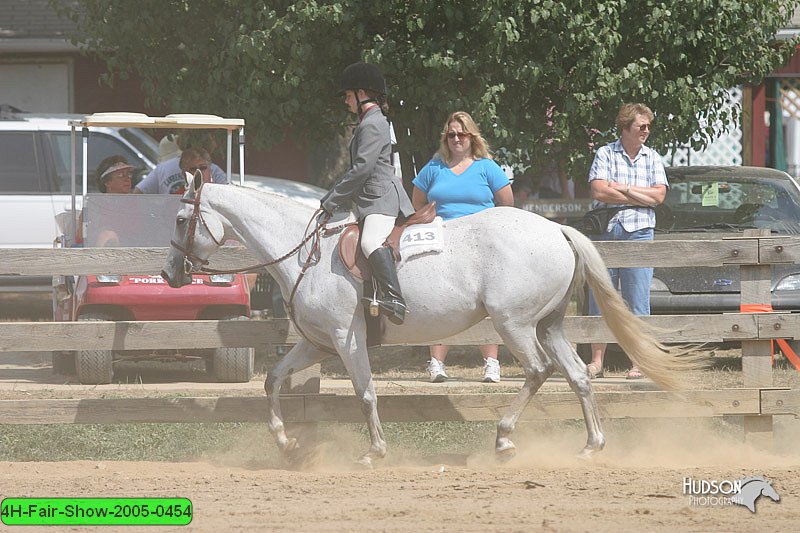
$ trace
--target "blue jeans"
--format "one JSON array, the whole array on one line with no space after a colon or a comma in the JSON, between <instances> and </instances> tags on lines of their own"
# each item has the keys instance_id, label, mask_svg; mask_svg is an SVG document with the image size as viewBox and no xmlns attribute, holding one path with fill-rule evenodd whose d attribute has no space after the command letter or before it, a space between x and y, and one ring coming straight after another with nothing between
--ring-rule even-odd
<instances>
[{"instance_id":1,"label":"blue jeans","mask_svg":"<svg viewBox=\"0 0 800 533\"><path fill-rule=\"evenodd\" d=\"M650 287L653 275L653 267L638 267L634 268L608 268L612 284L621 294L629 309L636 315L650 315ZM653 240L654 233L652 228L643 229L628 233L619 223L615 223L609 232L594 236L591 240L600 241L630 241ZM590 289L589 292L589 315L600 315L599 308Z\"/></svg>"}]
</instances>

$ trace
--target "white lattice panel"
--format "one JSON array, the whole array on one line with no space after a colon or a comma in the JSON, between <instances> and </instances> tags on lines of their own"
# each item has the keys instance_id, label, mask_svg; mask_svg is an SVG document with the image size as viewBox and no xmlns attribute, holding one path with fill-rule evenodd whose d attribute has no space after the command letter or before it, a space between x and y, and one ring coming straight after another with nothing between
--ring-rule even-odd
<instances>
[{"instance_id":1,"label":"white lattice panel","mask_svg":"<svg viewBox=\"0 0 800 533\"><path fill-rule=\"evenodd\" d=\"M712 125L717 135L713 142L699 153L689 148L683 148L676 150L673 157L672 150L663 156L664 164L669 166L706 165L742 165L742 130L740 121L734 124L726 125L718 121ZM725 92L726 96L725 107L729 109L737 107L741 110L742 91L740 87L736 87ZM704 128L708 125L702 119L698 119L698 129Z\"/></svg>"},{"instance_id":2,"label":"white lattice panel","mask_svg":"<svg viewBox=\"0 0 800 533\"><path fill-rule=\"evenodd\" d=\"M800 82L797 78L782 78L780 91L781 93L781 103L783 111L784 119L791 118L796 120L800 118L800 90L798 86Z\"/></svg>"},{"instance_id":3,"label":"white lattice panel","mask_svg":"<svg viewBox=\"0 0 800 533\"><path fill-rule=\"evenodd\" d=\"M794 78L782 78L780 88L782 112L783 110L784 141L785 153L788 172L796 177L800 175L800 79Z\"/></svg>"}]
</instances>

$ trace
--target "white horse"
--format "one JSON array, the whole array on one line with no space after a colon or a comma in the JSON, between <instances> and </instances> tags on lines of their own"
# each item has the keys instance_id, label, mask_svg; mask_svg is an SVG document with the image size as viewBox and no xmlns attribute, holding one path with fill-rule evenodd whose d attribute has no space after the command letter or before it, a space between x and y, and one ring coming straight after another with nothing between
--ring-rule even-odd
<instances>
[{"instance_id":1,"label":"white horse","mask_svg":"<svg viewBox=\"0 0 800 533\"><path fill-rule=\"evenodd\" d=\"M588 457L604 447L605 441L587 369L563 333L562 322L573 289L587 280L597 299L607 323L622 348L646 375L665 388L676 389L679 371L699 368L699 357L683 357L660 344L642 321L632 315L610 282L605 265L592 242L576 230L517 208L502 207L446 222L443 252L409 258L397 273L409 311L403 325L385 324L384 343L427 343L460 333L489 316L503 342L523 366L526 380L506 415L498 422L495 452L501 456L512 456L516 447L509 437L531 397L554 371L562 373L580 400L588 434L581 456ZM290 375L337 353L346 367L369 427L371 446L359 461L366 465L387 453L368 356L365 320L361 302L363 284L348 273L337 253L338 236L319 236L319 261L308 268L290 303L296 323L304 337L267 375L265 385L269 408L268 426L280 449L288 453L297 447L296 439L288 439L282 419L279 398L282 383ZM201 185L195 181L182 200L186 204L177 215L173 246L162 275L174 288L190 283L192 275L227 238L239 241L264 262L276 261L293 249L305 238L314 209L277 195L231 185ZM288 301L308 254L300 253L266 268L280 285L284 299Z\"/></svg>"}]
</instances>

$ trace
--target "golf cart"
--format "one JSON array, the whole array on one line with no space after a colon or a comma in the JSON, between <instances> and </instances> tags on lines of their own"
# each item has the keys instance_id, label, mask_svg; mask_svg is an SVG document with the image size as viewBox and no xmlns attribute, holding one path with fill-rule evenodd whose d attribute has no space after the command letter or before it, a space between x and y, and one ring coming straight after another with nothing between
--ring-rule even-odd
<instances>
[{"instance_id":1,"label":"golf cart","mask_svg":"<svg viewBox=\"0 0 800 533\"><path fill-rule=\"evenodd\" d=\"M223 119L209 115L174 115L155 117L132 113L99 113L72 122L72 209L55 216L62 233L55 246L67 247L76 246L76 229L80 224L83 247L163 247L170 241L181 197L173 194L117 194L88 192L89 177L86 163L89 147L86 131L91 126L185 129L223 129L227 131L227 175L231 176L231 151L233 130L239 134L239 183L244 184L243 143L243 119ZM250 318L250 287L245 275L239 274L195 275L193 283L179 289L170 288L159 275L119 275L53 276L53 312L55 321L221 320L245 320ZM253 377L254 348L222 348L212 349L172 349L119 351L103 350L82 350L74 352L53 352L53 371L60 374L76 372L80 383L95 384L112 383L115 363L123 361L170 361L203 359L207 371L223 382L247 382ZM79 127L82 131L82 217L77 209L75 172L76 132Z\"/></svg>"}]
</instances>

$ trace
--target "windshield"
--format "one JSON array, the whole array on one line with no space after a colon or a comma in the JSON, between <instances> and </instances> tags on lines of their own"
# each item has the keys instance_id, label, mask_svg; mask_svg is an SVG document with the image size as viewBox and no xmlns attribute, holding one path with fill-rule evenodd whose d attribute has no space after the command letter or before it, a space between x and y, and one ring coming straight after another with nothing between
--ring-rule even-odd
<instances>
[{"instance_id":1,"label":"windshield","mask_svg":"<svg viewBox=\"0 0 800 533\"><path fill-rule=\"evenodd\" d=\"M168 246L175 227L175 216L181 205L179 195L122 194L97 194L87 194L83 215L86 231L84 238L86 247L95 247Z\"/></svg>"},{"instance_id":2,"label":"windshield","mask_svg":"<svg viewBox=\"0 0 800 533\"><path fill-rule=\"evenodd\" d=\"M739 177L709 178L693 176L670 176L670 186L663 206L658 207L657 229L673 231L704 229L739 230L749 228L768 228L778 233L791 234L800 234L800 196L790 180Z\"/></svg>"}]
</instances>

